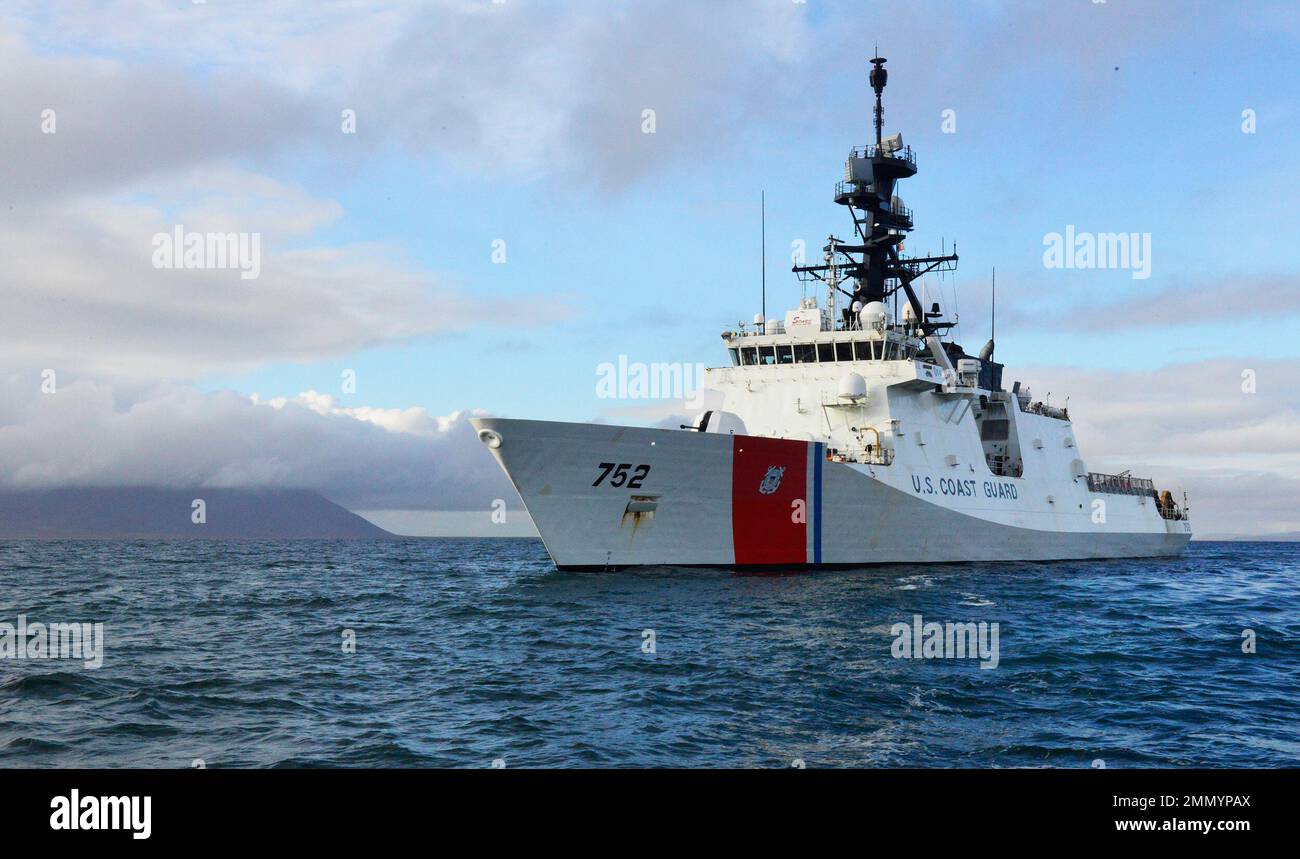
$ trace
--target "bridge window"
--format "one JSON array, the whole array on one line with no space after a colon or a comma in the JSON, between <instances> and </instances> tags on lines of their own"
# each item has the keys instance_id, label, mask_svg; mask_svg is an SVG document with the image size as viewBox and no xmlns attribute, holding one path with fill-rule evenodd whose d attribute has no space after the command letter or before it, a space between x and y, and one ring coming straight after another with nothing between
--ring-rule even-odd
<instances>
[{"instance_id":1,"label":"bridge window","mask_svg":"<svg viewBox=\"0 0 1300 859\"><path fill-rule=\"evenodd\" d=\"M796 363L809 363L816 362L817 358L816 353L816 348L814 344L794 344L794 359Z\"/></svg>"},{"instance_id":2,"label":"bridge window","mask_svg":"<svg viewBox=\"0 0 1300 859\"><path fill-rule=\"evenodd\" d=\"M834 343L821 343L817 345L818 360L821 362L833 362L835 359Z\"/></svg>"},{"instance_id":3,"label":"bridge window","mask_svg":"<svg viewBox=\"0 0 1300 859\"><path fill-rule=\"evenodd\" d=\"M772 365L776 363L775 350L773 346L764 346L759 348L759 360L762 365Z\"/></svg>"},{"instance_id":4,"label":"bridge window","mask_svg":"<svg viewBox=\"0 0 1300 859\"><path fill-rule=\"evenodd\" d=\"M729 348L729 352L733 367L734 366L739 366L740 364L739 350L736 348Z\"/></svg>"},{"instance_id":5,"label":"bridge window","mask_svg":"<svg viewBox=\"0 0 1300 859\"><path fill-rule=\"evenodd\" d=\"M871 342L858 342L854 344L857 360L873 360L874 356Z\"/></svg>"},{"instance_id":6,"label":"bridge window","mask_svg":"<svg viewBox=\"0 0 1300 859\"><path fill-rule=\"evenodd\" d=\"M743 347L741 351L742 364L748 366L756 365L758 362L757 351L755 347Z\"/></svg>"},{"instance_id":7,"label":"bridge window","mask_svg":"<svg viewBox=\"0 0 1300 859\"><path fill-rule=\"evenodd\" d=\"M779 364L791 364L794 360L791 346L787 345L776 346L777 360Z\"/></svg>"},{"instance_id":8,"label":"bridge window","mask_svg":"<svg viewBox=\"0 0 1300 859\"><path fill-rule=\"evenodd\" d=\"M836 354L837 361L854 361L852 343L846 342L840 342L835 344Z\"/></svg>"}]
</instances>

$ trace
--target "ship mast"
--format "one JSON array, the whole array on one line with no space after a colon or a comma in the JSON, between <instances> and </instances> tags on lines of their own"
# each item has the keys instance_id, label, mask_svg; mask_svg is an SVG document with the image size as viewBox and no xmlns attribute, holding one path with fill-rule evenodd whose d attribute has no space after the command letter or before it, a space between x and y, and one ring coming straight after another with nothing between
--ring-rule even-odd
<instances>
[{"instance_id":1,"label":"ship mast","mask_svg":"<svg viewBox=\"0 0 1300 859\"><path fill-rule=\"evenodd\" d=\"M883 115L882 96L887 80L888 74L884 67L885 59L878 56L871 60L873 67L869 73L869 81L875 93L874 124L876 135L876 143L878 147L882 144Z\"/></svg>"},{"instance_id":2,"label":"ship mast","mask_svg":"<svg viewBox=\"0 0 1300 859\"><path fill-rule=\"evenodd\" d=\"M842 310L842 327L857 327L857 312L869 302L883 302L901 289L912 307L917 322L927 339L951 328L954 323L931 321L912 288L912 281L931 271L955 271L958 254L904 258L898 249L913 227L912 213L895 193L898 181L916 175L917 169L912 148L903 146L901 134L883 137L883 94L888 78L884 57L871 58L869 82L875 94L874 121L876 144L853 149L846 161L844 180L836 185L835 202L846 207L853 219L857 242L831 241L824 250L834 258L821 265L793 267L801 279L813 278L827 283L852 300L849 308ZM839 286L839 278L853 281L852 293ZM831 285L826 275L837 281Z\"/></svg>"}]
</instances>

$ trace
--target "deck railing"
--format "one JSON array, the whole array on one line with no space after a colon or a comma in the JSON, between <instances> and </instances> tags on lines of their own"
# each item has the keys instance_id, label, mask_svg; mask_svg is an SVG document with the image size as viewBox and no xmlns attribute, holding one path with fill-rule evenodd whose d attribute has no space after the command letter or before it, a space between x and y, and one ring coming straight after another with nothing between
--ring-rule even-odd
<instances>
[{"instance_id":1,"label":"deck railing","mask_svg":"<svg viewBox=\"0 0 1300 859\"><path fill-rule=\"evenodd\" d=\"M1153 482L1149 479L1137 478L1126 475L1111 475L1089 472L1087 478L1089 491L1097 492L1151 497L1155 501L1158 513L1166 520L1183 520L1188 518L1185 498L1182 506L1175 503L1170 492L1159 493L1155 490Z\"/></svg>"},{"instance_id":2,"label":"deck railing","mask_svg":"<svg viewBox=\"0 0 1300 859\"><path fill-rule=\"evenodd\" d=\"M1011 461L1008 457L1000 455L986 455L986 463L991 473L996 476L1007 476L1019 478L1023 476L1023 463Z\"/></svg>"},{"instance_id":3,"label":"deck railing","mask_svg":"<svg viewBox=\"0 0 1300 859\"><path fill-rule=\"evenodd\" d=\"M1188 518L1186 509L1171 501L1168 505L1163 502L1158 503L1157 508L1163 518L1167 520L1184 520Z\"/></svg>"},{"instance_id":4,"label":"deck railing","mask_svg":"<svg viewBox=\"0 0 1300 859\"><path fill-rule=\"evenodd\" d=\"M1090 472L1087 477L1089 491L1114 494L1155 496L1154 483L1149 479L1137 478L1126 475L1112 475Z\"/></svg>"},{"instance_id":5,"label":"deck railing","mask_svg":"<svg viewBox=\"0 0 1300 859\"><path fill-rule=\"evenodd\" d=\"M873 158L879 156L897 159L905 162L914 169L916 162L914 152L910 146L905 146L900 149L890 149L886 147L880 147L873 145L854 147L851 156L859 158Z\"/></svg>"},{"instance_id":6,"label":"deck railing","mask_svg":"<svg viewBox=\"0 0 1300 859\"><path fill-rule=\"evenodd\" d=\"M894 449L875 446L863 448L827 448L827 459L831 461L846 462L854 462L864 464L890 466L894 460Z\"/></svg>"}]
</instances>

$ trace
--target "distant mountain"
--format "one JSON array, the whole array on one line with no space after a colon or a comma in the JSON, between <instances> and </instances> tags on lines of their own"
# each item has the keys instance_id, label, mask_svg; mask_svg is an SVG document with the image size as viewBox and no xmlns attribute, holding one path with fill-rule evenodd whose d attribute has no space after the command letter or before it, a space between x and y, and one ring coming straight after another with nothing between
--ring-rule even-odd
<instances>
[{"instance_id":1,"label":"distant mountain","mask_svg":"<svg viewBox=\"0 0 1300 859\"><path fill-rule=\"evenodd\" d=\"M138 487L130 488L65 488L46 490L0 490L0 539L144 538L359 539L388 537L393 535L310 490L237 489L174 490ZM205 523L195 524L196 500L201 500Z\"/></svg>"},{"instance_id":2,"label":"distant mountain","mask_svg":"<svg viewBox=\"0 0 1300 859\"><path fill-rule=\"evenodd\" d=\"M1193 538L1198 541L1254 542L1300 542L1300 532L1277 532L1269 534L1255 535L1209 534L1202 536L1197 535Z\"/></svg>"}]
</instances>

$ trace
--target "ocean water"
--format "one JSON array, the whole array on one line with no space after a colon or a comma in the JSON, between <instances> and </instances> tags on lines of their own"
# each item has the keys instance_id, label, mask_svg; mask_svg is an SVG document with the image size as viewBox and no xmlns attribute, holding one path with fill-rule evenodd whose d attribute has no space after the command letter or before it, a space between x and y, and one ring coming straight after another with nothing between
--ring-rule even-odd
<instances>
[{"instance_id":1,"label":"ocean water","mask_svg":"<svg viewBox=\"0 0 1300 859\"><path fill-rule=\"evenodd\" d=\"M0 767L190 767L197 758L210 767L577 767L610 766L741 767L924 767L1151 766L1264 767L1300 765L1300 545L1195 542L1183 558L1149 561L911 566L763 576L670 568L602 574L557 573L537 540L406 540L365 542L0 542L0 623L104 623L103 667L88 670L79 659L0 659ZM991 669L970 658L895 659L893 625L922 621L998 623L998 664ZM1255 653L1243 653L1243 630L1254 630ZM355 653L344 652L345 629L355 634Z\"/></svg>"}]
</instances>

